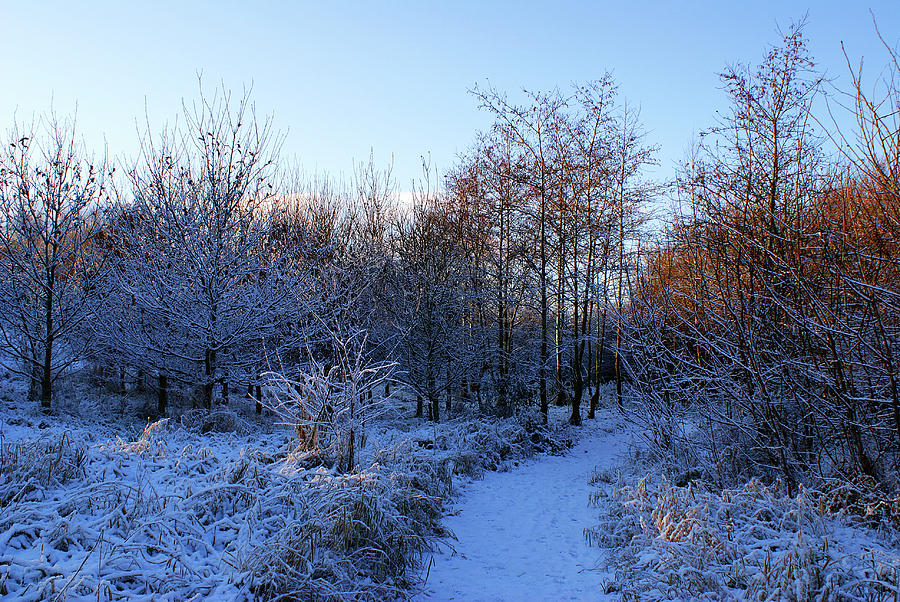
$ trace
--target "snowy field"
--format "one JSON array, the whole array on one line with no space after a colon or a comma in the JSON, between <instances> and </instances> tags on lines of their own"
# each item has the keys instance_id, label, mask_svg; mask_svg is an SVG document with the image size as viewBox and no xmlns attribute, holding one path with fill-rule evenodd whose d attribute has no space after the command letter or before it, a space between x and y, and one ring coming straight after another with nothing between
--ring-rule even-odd
<instances>
[{"instance_id":1,"label":"snowy field","mask_svg":"<svg viewBox=\"0 0 900 602\"><path fill-rule=\"evenodd\" d=\"M59 399L57 414L44 417L8 378L0 382L0 594L10 600L240 600L265 599L374 600L413 598L424 601L675 599L895 600L900 594L897 531L889 527L892 508L876 516L857 491L805 492L792 498L754 481L733 490L718 490L696 480L680 483L657 462L647 461L638 429L607 408L578 430L564 424L567 408L551 408L551 429L540 428L532 414L510 422L461 415L436 426L411 417L410 402L397 402L383 420L370 426L356 471L346 474L297 456L294 431L254 415L251 403L212 413L194 411L151 424L136 417L134 400L81 385ZM85 420L86 408L105 407L100 419Z\"/></svg>"},{"instance_id":2,"label":"snowy field","mask_svg":"<svg viewBox=\"0 0 900 602\"><path fill-rule=\"evenodd\" d=\"M244 401L227 411L191 411L150 424L136 417L135 400L82 385L59 399L54 416L41 415L35 402L25 402L17 384L7 379L0 384L0 597L25 600L184 599L237 600L279 597L328 600L404 598L417 589L424 558L447 531L439 522L458 484L480 477L487 471L505 470L538 451L562 452L570 436L567 427L547 431L530 420L514 421L483 420L463 415L436 426L411 417L411 405L394 401L388 418L370 426L359 451L359 470L346 474L297 454L294 431L254 415L252 405ZM98 406L105 409L97 420L85 420Z\"/></svg>"}]
</instances>

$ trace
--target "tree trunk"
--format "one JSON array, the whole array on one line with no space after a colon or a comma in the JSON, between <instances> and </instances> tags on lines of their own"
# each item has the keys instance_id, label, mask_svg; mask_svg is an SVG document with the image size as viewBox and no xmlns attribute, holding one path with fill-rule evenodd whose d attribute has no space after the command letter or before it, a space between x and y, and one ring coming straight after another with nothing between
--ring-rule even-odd
<instances>
[{"instance_id":1,"label":"tree trunk","mask_svg":"<svg viewBox=\"0 0 900 602\"><path fill-rule=\"evenodd\" d=\"M46 329L41 384L41 404L43 412L49 413L51 409L52 393L52 358L54 339L53 332L54 328L53 311L53 292L55 285L56 265L54 264L49 267L47 274L47 290L44 304ZM52 257L56 258L59 242L54 240L52 244Z\"/></svg>"},{"instance_id":2,"label":"tree trunk","mask_svg":"<svg viewBox=\"0 0 900 602\"><path fill-rule=\"evenodd\" d=\"M425 380L426 390L426 395L429 407L429 419L435 422L439 421L440 404L439 393L436 388L435 359L434 343L430 340L427 355Z\"/></svg>"},{"instance_id":3,"label":"tree trunk","mask_svg":"<svg viewBox=\"0 0 900 602\"><path fill-rule=\"evenodd\" d=\"M40 385L41 379L40 364L35 361L31 363L29 372L30 372L28 395L28 401L36 401L39 399Z\"/></svg>"},{"instance_id":4,"label":"tree trunk","mask_svg":"<svg viewBox=\"0 0 900 602\"><path fill-rule=\"evenodd\" d=\"M213 377L214 371L215 352L209 349L205 350L205 381L203 387L203 397L202 401L204 409L211 410L212 408L212 401L214 385Z\"/></svg>"},{"instance_id":5,"label":"tree trunk","mask_svg":"<svg viewBox=\"0 0 900 602\"><path fill-rule=\"evenodd\" d=\"M555 376L556 392L555 405L559 407L566 405L567 399L566 389L563 377L562 343L564 324L564 290L563 237L561 228L562 216L560 215L558 222L559 226L557 235L559 249L558 253L557 272L556 309L555 331L554 336L555 347L554 351L555 359Z\"/></svg>"},{"instance_id":6,"label":"tree trunk","mask_svg":"<svg viewBox=\"0 0 900 602\"><path fill-rule=\"evenodd\" d=\"M435 422L439 422L440 418L440 402L439 395L435 394L430 394L429 397L430 405L431 409L430 414L430 419Z\"/></svg>"},{"instance_id":7,"label":"tree trunk","mask_svg":"<svg viewBox=\"0 0 900 602\"><path fill-rule=\"evenodd\" d=\"M165 416L167 411L168 401L168 380L166 374L160 373L158 379L158 402L157 413L161 416Z\"/></svg>"},{"instance_id":8,"label":"tree trunk","mask_svg":"<svg viewBox=\"0 0 900 602\"><path fill-rule=\"evenodd\" d=\"M590 403L589 417L593 418L595 414L596 409L599 405L601 380L603 367L603 358L605 350L606 320L606 307L605 303L602 312L598 311L597 333L599 339L595 359L595 376L594 389ZM608 271L604 271L604 291L606 287Z\"/></svg>"},{"instance_id":9,"label":"tree trunk","mask_svg":"<svg viewBox=\"0 0 900 602\"><path fill-rule=\"evenodd\" d=\"M345 470L350 473L353 470L355 462L355 431L352 427L349 431L349 436L346 462L345 465Z\"/></svg>"},{"instance_id":10,"label":"tree trunk","mask_svg":"<svg viewBox=\"0 0 900 602\"><path fill-rule=\"evenodd\" d=\"M44 359L42 368L41 389L41 404L43 412L49 412L51 408L52 388L52 339L48 339L44 352ZM48 326L53 324L48 318Z\"/></svg>"},{"instance_id":11,"label":"tree trunk","mask_svg":"<svg viewBox=\"0 0 900 602\"><path fill-rule=\"evenodd\" d=\"M345 468L348 473L353 470L355 462L355 430L352 425L349 431L349 439L347 443L347 455ZM356 391L354 391L350 398L350 424L353 425L356 419L356 406L357 396ZM371 399L371 390L369 390L368 394Z\"/></svg>"},{"instance_id":12,"label":"tree trunk","mask_svg":"<svg viewBox=\"0 0 900 602\"><path fill-rule=\"evenodd\" d=\"M622 390L622 380L620 354L620 350L621 330L617 328L614 371L615 371L616 391L617 405L620 411L624 410Z\"/></svg>"},{"instance_id":13,"label":"tree trunk","mask_svg":"<svg viewBox=\"0 0 900 602\"><path fill-rule=\"evenodd\" d=\"M570 424L578 426L582 424L582 420L580 410L580 405L584 390L584 382L579 359L578 363L575 367L574 382L574 388L571 406L571 412L569 420Z\"/></svg>"},{"instance_id":14,"label":"tree trunk","mask_svg":"<svg viewBox=\"0 0 900 602\"><path fill-rule=\"evenodd\" d=\"M541 326L541 334L539 382L540 408L544 425L548 422L547 373L548 351L548 298L546 264L547 257L546 244L546 195L544 181L543 164L541 178L540 223L539 227L540 233L540 281L541 297L540 304Z\"/></svg>"},{"instance_id":15,"label":"tree trunk","mask_svg":"<svg viewBox=\"0 0 900 602\"><path fill-rule=\"evenodd\" d=\"M588 340L587 347L587 361L586 359L587 372L585 380L585 389L589 396L589 406L587 418L592 419L596 417L592 409L592 405L594 393L592 386L594 382L594 350L595 344Z\"/></svg>"}]
</instances>

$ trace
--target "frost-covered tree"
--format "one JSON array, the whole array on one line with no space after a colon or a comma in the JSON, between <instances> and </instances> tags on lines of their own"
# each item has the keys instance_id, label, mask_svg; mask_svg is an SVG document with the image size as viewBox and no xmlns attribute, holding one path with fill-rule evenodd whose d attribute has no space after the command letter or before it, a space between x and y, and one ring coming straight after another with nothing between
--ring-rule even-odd
<instances>
[{"instance_id":1,"label":"frost-covered tree","mask_svg":"<svg viewBox=\"0 0 900 602\"><path fill-rule=\"evenodd\" d=\"M440 396L458 380L464 364L463 319L467 299L464 285L466 278L465 261L454 225L454 216L440 195L425 190L417 194L412 211L399 225L395 245L396 290L392 311L399 335L399 377L421 398L427 399L430 419L437 421L440 416ZM421 415L423 409L419 405L416 415Z\"/></svg>"},{"instance_id":2,"label":"frost-covered tree","mask_svg":"<svg viewBox=\"0 0 900 602\"><path fill-rule=\"evenodd\" d=\"M655 191L641 176L645 167L653 162L654 148L644 143L637 115L618 96L611 76L574 87L567 93L560 91L525 93L526 104L519 106L494 89L474 93L496 120L448 179L450 193L468 220L464 247L476 274L473 318L484 332L494 330L482 364L493 377L499 407L536 389L544 412L551 392L560 406L571 400L570 422L581 423L581 401L592 386L591 408L597 409L601 376L610 370L602 360L610 355L615 368L620 354L605 353L612 344L606 334L607 311L619 317L627 294L627 274L641 226L644 203ZM537 383L529 383L530 373L537 373Z\"/></svg>"},{"instance_id":3,"label":"frost-covered tree","mask_svg":"<svg viewBox=\"0 0 900 602\"><path fill-rule=\"evenodd\" d=\"M159 138L146 134L139 163L129 172L133 203L122 211L114 226L122 254L109 284L111 313L121 324L110 339L123 338L116 346L138 364L145 361L160 377L171 376L188 386L199 386L200 404L210 409L217 384L226 399L234 383L246 384L256 378L267 350L280 348L296 323L300 271L291 261L275 229L279 209L272 182L277 141L268 122L259 123L246 95L233 105L229 93L221 93L185 108L183 124L164 131Z\"/></svg>"},{"instance_id":4,"label":"frost-covered tree","mask_svg":"<svg viewBox=\"0 0 900 602\"><path fill-rule=\"evenodd\" d=\"M842 236L832 230L825 206L829 185L820 146L812 125L811 106L820 83L798 25L787 31L782 44L772 49L758 67L735 66L721 76L732 105L718 125L705 133L678 181L684 207L667 232L668 240L649 258L634 308L637 331L635 371L655 408L646 414L654 424L660 444L682 443L680 411L687 406L701 412L707 444L696 461L711 462L719 473L749 470L781 476L791 489L828 463L821 454L837 456L836 448L845 447L848 460L870 473L865 445L855 443L865 437L863 411L852 376L845 381L842 366L858 343L831 319L853 305L839 296L839 257L832 244ZM858 366L849 371L862 374Z\"/></svg>"},{"instance_id":5,"label":"frost-covered tree","mask_svg":"<svg viewBox=\"0 0 900 602\"><path fill-rule=\"evenodd\" d=\"M9 369L27 377L31 398L39 392L43 410L51 409L54 383L66 368L83 356L85 341L78 331L89 315L94 280L102 271L103 257L95 252L94 239L99 231L100 221L97 217L104 199L105 162L92 163L81 144L76 141L74 124L61 122L53 117L37 130L14 128L0 152L0 335L9 355L3 359Z\"/></svg>"}]
</instances>

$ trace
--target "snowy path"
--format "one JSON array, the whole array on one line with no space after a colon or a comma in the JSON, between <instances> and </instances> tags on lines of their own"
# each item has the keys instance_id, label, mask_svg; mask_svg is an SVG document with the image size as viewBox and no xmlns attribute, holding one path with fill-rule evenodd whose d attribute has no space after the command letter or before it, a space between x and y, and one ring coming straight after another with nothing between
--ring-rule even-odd
<instances>
[{"instance_id":1,"label":"snowy path","mask_svg":"<svg viewBox=\"0 0 900 602\"><path fill-rule=\"evenodd\" d=\"M596 421L585 420L585 430L578 443L565 457L542 456L506 473L488 473L482 481L471 483L458 502L455 515L446 517L445 523L456 535L455 549L436 553L423 593L416 599L425 601L566 600L596 600L605 598L599 589L605 575L601 570L582 571L595 566L603 551L586 546L582 529L597 522L597 510L587 506L591 488L587 482L595 467L613 467L620 463L618 457L626 451L627 439L619 429L604 433L603 427L614 423L599 414Z\"/></svg>"}]
</instances>

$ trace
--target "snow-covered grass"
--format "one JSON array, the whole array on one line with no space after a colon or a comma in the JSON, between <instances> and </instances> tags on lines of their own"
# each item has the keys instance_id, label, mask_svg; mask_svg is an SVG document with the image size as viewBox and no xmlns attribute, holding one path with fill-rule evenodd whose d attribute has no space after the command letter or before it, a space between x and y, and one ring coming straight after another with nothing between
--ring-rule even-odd
<instances>
[{"instance_id":1,"label":"snow-covered grass","mask_svg":"<svg viewBox=\"0 0 900 602\"><path fill-rule=\"evenodd\" d=\"M513 419L501 419L483 416L465 415L437 424L418 421L415 426L391 422L375 426L370 434L380 447L390 449L393 456L442 465L447 472L469 478L479 478L486 471L506 471L515 463L536 453L559 454L572 446L576 432L561 419L553 420L547 425L541 424L540 413L524 413Z\"/></svg>"},{"instance_id":2,"label":"snow-covered grass","mask_svg":"<svg viewBox=\"0 0 900 602\"><path fill-rule=\"evenodd\" d=\"M256 418L248 404L246 411L190 412L135 428L132 420L110 418L108 396L90 389L87 400L64 402L55 416L44 416L14 391L6 391L0 429L0 596L26 600L149 598L156 599L247 599L280 597L323 600L404 598L420 576L421 559L445 531L439 522L457 476L474 477L486 470L500 470L537 451L559 451L571 443L567 430L543 428L531 417L514 422L465 416L436 425L409 418L410 408L395 400L386 420L369 425L355 470L343 473L330 464L310 463L308 454L298 453L295 431Z\"/></svg>"},{"instance_id":3,"label":"snow-covered grass","mask_svg":"<svg viewBox=\"0 0 900 602\"><path fill-rule=\"evenodd\" d=\"M584 531L588 542L609 549L608 563L615 576L604 585L607 592L616 592L624 599L722 599L743 598L755 600L895 600L900 598L900 556L897 533L889 528L873 529L844 514L835 515L834 496L808 490L791 498L776 486L768 487L752 479L743 488L720 489L695 480L678 487L658 472L626 481L621 472L601 471L593 479L597 489L591 501L600 509L600 522Z\"/></svg>"},{"instance_id":4,"label":"snow-covered grass","mask_svg":"<svg viewBox=\"0 0 900 602\"><path fill-rule=\"evenodd\" d=\"M341 474L323 467L307 469L292 462L290 440L255 441L231 434L199 435L161 421L148 426L143 435L134 441L113 440L86 447L72 447L68 434L50 446L36 445L49 469L59 466L58 457L84 457L78 473L58 472L62 478L37 479L31 463L9 464L3 475L4 486L27 478L26 492L0 510L1 593L24 599L48 599L66 594L74 598L104 596L150 595L182 599L197 595L237 598L291 593L301 598L342 599L352 592L369 599L382 598L401 587L407 569L427 547L431 530L439 517L440 499L429 492L429 483L397 467L370 466L354 474ZM31 442L20 441L17 449L35 445Z\"/></svg>"}]
</instances>

